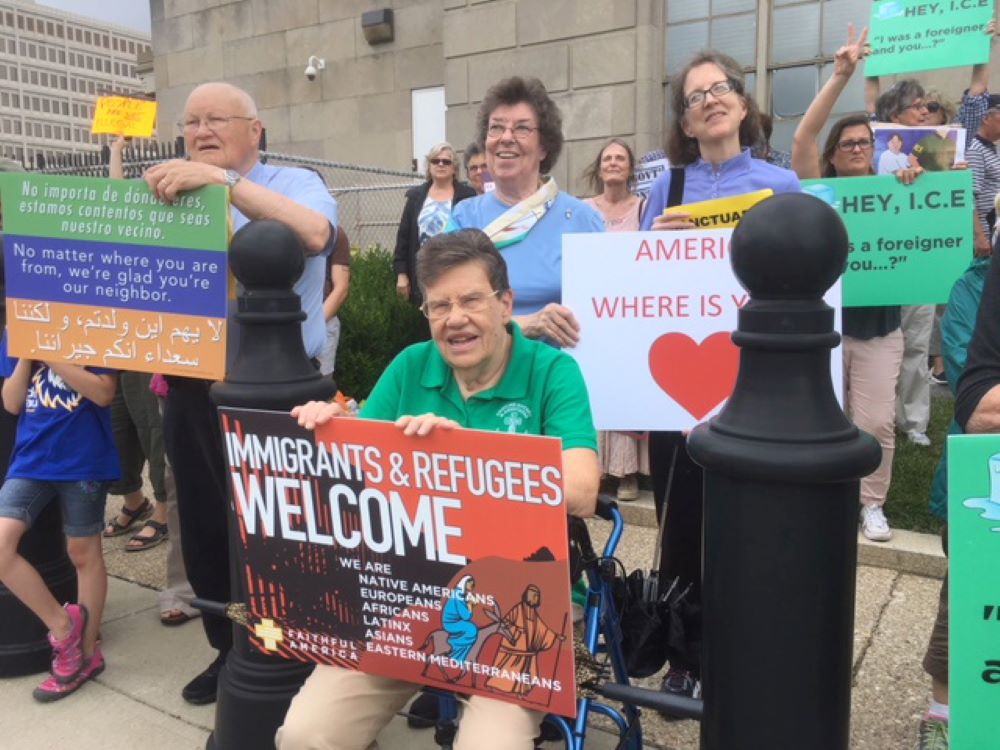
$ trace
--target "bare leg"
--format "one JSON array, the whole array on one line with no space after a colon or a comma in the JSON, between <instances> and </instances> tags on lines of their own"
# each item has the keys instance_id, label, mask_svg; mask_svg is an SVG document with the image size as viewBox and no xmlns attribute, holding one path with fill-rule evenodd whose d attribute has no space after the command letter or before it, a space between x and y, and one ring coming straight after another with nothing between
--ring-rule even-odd
<instances>
[{"instance_id":1,"label":"bare leg","mask_svg":"<svg viewBox=\"0 0 1000 750\"><path fill-rule=\"evenodd\" d=\"M8 518L0 518L0 581L45 624L54 637L61 640L69 635L72 625L68 614L50 592L44 581L35 568L17 552L17 545L28 527L22 521Z\"/></svg>"},{"instance_id":2,"label":"bare leg","mask_svg":"<svg viewBox=\"0 0 1000 750\"><path fill-rule=\"evenodd\" d=\"M73 537L68 540L67 551L77 571L79 594L79 602L87 608L89 616L83 642L83 651L86 658L93 654L103 614L107 593L107 575L102 550L100 534L86 537Z\"/></svg>"},{"instance_id":3,"label":"bare leg","mask_svg":"<svg viewBox=\"0 0 1000 750\"><path fill-rule=\"evenodd\" d=\"M949 705L949 688L948 684L939 681L935 679L932 682L932 697L934 701L943 705Z\"/></svg>"}]
</instances>

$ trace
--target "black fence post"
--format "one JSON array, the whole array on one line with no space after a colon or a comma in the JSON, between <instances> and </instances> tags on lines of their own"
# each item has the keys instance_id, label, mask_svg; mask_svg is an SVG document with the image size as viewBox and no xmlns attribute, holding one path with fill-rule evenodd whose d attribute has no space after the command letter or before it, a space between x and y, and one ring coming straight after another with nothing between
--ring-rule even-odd
<instances>
[{"instance_id":1,"label":"black fence post","mask_svg":"<svg viewBox=\"0 0 1000 750\"><path fill-rule=\"evenodd\" d=\"M212 385L211 396L216 405L286 411L307 400L328 400L336 390L331 379L322 377L306 355L300 328L306 316L292 287L305 268L304 250L299 239L287 225L274 221L251 222L234 234L229 251L230 268L245 289L238 299L236 353L224 382ZM312 667L263 654L250 645L246 629L234 625L234 643L219 679L215 727L207 747L217 750L269 750L274 747L274 734L282 721L292 698ZM231 600L247 602L236 517L230 506L229 520Z\"/></svg>"},{"instance_id":2,"label":"black fence post","mask_svg":"<svg viewBox=\"0 0 1000 750\"><path fill-rule=\"evenodd\" d=\"M882 456L878 442L849 422L835 396L830 377L830 355L841 339L833 329L834 311L821 298L846 267L847 232L833 208L806 194L785 194L763 201L746 214L734 232L730 247L733 270L751 298L741 311L733 342L741 348L739 374L733 395L716 418L694 429L689 439L690 454L705 470L703 616L704 620L702 750L755 750L772 749L847 750L849 735L859 478L875 470Z\"/></svg>"}]
</instances>

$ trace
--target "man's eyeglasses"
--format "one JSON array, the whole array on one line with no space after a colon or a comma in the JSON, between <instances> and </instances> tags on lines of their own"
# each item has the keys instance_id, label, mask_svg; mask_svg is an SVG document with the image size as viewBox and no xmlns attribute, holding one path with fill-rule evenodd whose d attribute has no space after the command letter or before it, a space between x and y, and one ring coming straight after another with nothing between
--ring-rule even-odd
<instances>
[{"instance_id":1,"label":"man's eyeglasses","mask_svg":"<svg viewBox=\"0 0 1000 750\"><path fill-rule=\"evenodd\" d=\"M486 164L470 164L467 169L468 172L473 173L483 171L487 169Z\"/></svg>"},{"instance_id":2,"label":"man's eyeglasses","mask_svg":"<svg viewBox=\"0 0 1000 750\"><path fill-rule=\"evenodd\" d=\"M203 124L209 130L214 133L218 133L228 128L233 120L241 120L252 121L257 118L249 116L211 116L206 118L196 118L192 117L177 122L177 126L185 133L195 133Z\"/></svg>"},{"instance_id":3,"label":"man's eyeglasses","mask_svg":"<svg viewBox=\"0 0 1000 750\"><path fill-rule=\"evenodd\" d=\"M686 109L693 109L702 106L705 102L708 94L711 94L714 98L718 99L734 91L738 92L739 88L736 82L729 80L715 82L707 89L693 91L686 96L684 100L684 105Z\"/></svg>"},{"instance_id":4,"label":"man's eyeglasses","mask_svg":"<svg viewBox=\"0 0 1000 750\"><path fill-rule=\"evenodd\" d=\"M500 294L500 290L496 290L488 294L478 293L461 296L456 300L429 300L424 302L420 308L424 315L431 320L439 320L449 315L456 305L461 312L469 314L482 312L488 307L490 300Z\"/></svg>"},{"instance_id":5,"label":"man's eyeglasses","mask_svg":"<svg viewBox=\"0 0 1000 750\"><path fill-rule=\"evenodd\" d=\"M453 164L453 160L445 158L433 158L429 160L432 165L439 166L450 166Z\"/></svg>"},{"instance_id":6,"label":"man's eyeglasses","mask_svg":"<svg viewBox=\"0 0 1000 750\"><path fill-rule=\"evenodd\" d=\"M529 138L531 134L540 129L524 124L519 124L512 126L494 122L490 124L487 129L487 137L494 139L500 139L506 132L509 128L515 140L523 141Z\"/></svg>"},{"instance_id":7,"label":"man's eyeglasses","mask_svg":"<svg viewBox=\"0 0 1000 750\"><path fill-rule=\"evenodd\" d=\"M856 149L863 151L870 149L873 145L873 140L866 138L850 140L842 140L837 143L837 147L844 152L852 152Z\"/></svg>"}]
</instances>

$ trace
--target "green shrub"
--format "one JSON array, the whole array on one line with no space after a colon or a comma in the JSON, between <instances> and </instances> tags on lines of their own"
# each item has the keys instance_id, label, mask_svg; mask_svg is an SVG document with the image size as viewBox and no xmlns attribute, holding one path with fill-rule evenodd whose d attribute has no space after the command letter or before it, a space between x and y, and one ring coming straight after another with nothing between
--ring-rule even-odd
<instances>
[{"instance_id":1,"label":"green shrub","mask_svg":"<svg viewBox=\"0 0 1000 750\"><path fill-rule=\"evenodd\" d=\"M339 312L341 331L337 354L335 378L341 392L360 401L367 397L385 368L403 348L419 340L422 327L422 315L413 305L398 296L395 289L396 279L391 251L377 245L365 250L353 250L352 256L350 292L347 300Z\"/></svg>"}]
</instances>

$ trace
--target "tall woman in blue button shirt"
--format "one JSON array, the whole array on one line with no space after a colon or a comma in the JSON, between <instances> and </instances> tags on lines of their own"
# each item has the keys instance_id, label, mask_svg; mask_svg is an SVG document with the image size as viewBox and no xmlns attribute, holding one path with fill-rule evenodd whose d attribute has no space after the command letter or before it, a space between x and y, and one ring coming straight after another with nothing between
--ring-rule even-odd
<instances>
[{"instance_id":1,"label":"tall woman in blue button shirt","mask_svg":"<svg viewBox=\"0 0 1000 750\"><path fill-rule=\"evenodd\" d=\"M672 122L666 150L672 167L654 183L642 221L642 230L694 230L689 213L672 211L669 217L663 215L669 203L676 205L734 196L769 188L776 193L801 191L795 173L751 156L751 148L763 142L756 103L746 94L744 75L735 59L710 49L697 54L671 83ZM700 601L702 496L702 471L687 455L684 436L678 432L652 432L649 439L650 460L657 511L662 514L664 501L668 507L660 565L660 581L665 584L679 576L682 587L692 585L689 601ZM696 692L701 656L692 652L685 659L673 658L662 688L668 692L689 696ZM683 175L683 189L671 191L671 182Z\"/></svg>"}]
</instances>

